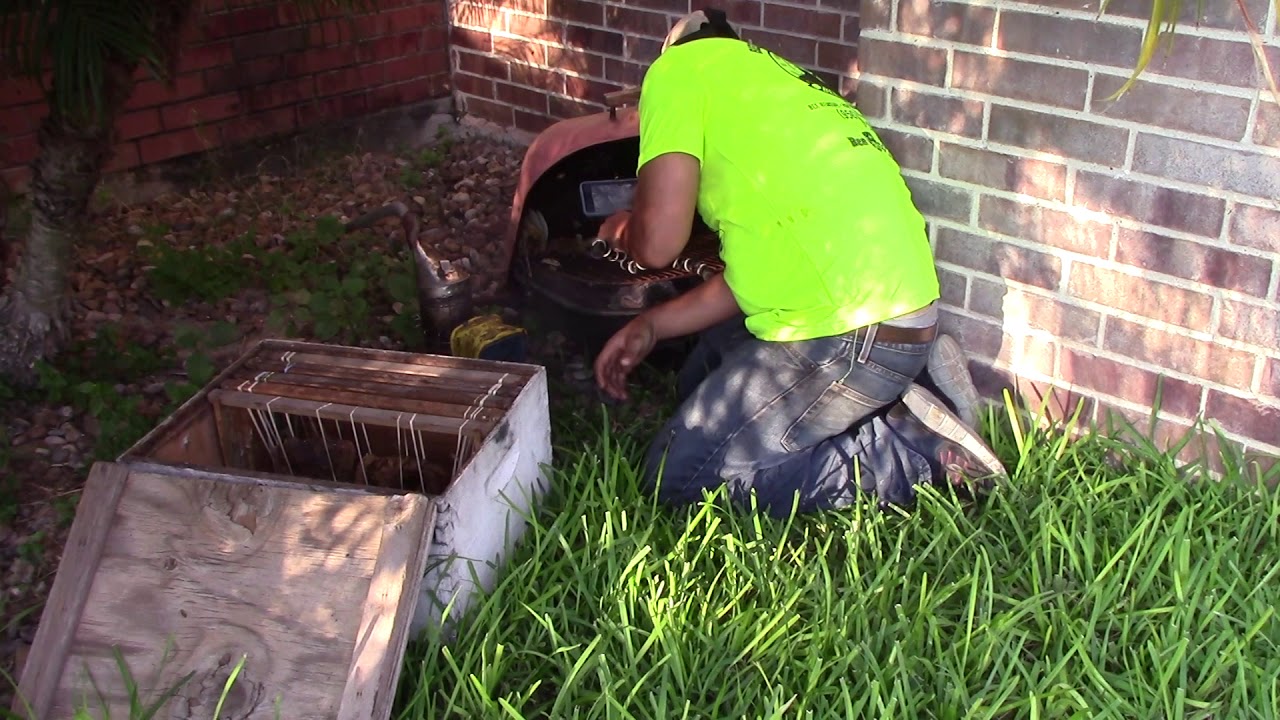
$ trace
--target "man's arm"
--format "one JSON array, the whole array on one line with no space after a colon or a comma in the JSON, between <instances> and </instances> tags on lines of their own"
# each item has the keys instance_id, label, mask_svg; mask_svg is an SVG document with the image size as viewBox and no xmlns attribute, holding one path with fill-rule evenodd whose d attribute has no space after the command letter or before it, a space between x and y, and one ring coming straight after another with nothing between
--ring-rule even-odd
<instances>
[{"instance_id":1,"label":"man's arm","mask_svg":"<svg viewBox=\"0 0 1280 720\"><path fill-rule=\"evenodd\" d=\"M700 332L732 317L740 312L739 306L722 274L717 274L691 290L646 312L654 330L657 341L680 337Z\"/></svg>"},{"instance_id":2,"label":"man's arm","mask_svg":"<svg viewBox=\"0 0 1280 720\"><path fill-rule=\"evenodd\" d=\"M667 267L678 258L688 243L696 211L700 173L699 159L682 152L667 152L651 159L640 168L631 216L626 227L622 245L625 252L642 266L655 269Z\"/></svg>"}]
</instances>

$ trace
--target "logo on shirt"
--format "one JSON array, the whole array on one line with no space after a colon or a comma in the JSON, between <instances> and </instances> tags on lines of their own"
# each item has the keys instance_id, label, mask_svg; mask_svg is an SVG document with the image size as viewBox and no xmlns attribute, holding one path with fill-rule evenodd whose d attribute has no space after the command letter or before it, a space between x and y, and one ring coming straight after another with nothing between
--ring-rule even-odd
<instances>
[{"instance_id":1,"label":"logo on shirt","mask_svg":"<svg viewBox=\"0 0 1280 720\"><path fill-rule=\"evenodd\" d=\"M750 51L768 56L781 69L793 77L808 84L812 88L834 96L843 99L837 92L825 84L823 80L814 73L799 66L793 62L753 43L747 42Z\"/></svg>"}]
</instances>

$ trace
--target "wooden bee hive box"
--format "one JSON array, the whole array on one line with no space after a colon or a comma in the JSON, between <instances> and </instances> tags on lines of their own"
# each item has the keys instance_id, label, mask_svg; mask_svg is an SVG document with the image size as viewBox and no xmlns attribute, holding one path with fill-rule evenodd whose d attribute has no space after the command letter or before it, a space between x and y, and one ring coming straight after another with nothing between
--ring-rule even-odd
<instances>
[{"instance_id":1,"label":"wooden bee hive box","mask_svg":"<svg viewBox=\"0 0 1280 720\"><path fill-rule=\"evenodd\" d=\"M439 620L447 604L452 618L464 612L477 587L488 589L525 526L524 519L546 487L543 469L551 458L546 375L538 366L270 340L260 342L115 461L93 466L20 685L14 712L40 720L71 717L79 707L129 717L123 661L145 701L180 686L160 717L210 717L229 676L242 660L221 718L388 718L409 634Z\"/></svg>"}]
</instances>

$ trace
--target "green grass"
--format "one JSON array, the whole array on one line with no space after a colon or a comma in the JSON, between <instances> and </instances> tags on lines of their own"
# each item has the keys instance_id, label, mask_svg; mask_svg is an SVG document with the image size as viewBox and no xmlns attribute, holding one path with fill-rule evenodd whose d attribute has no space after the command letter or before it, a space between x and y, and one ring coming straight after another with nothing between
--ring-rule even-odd
<instances>
[{"instance_id":1,"label":"green grass","mask_svg":"<svg viewBox=\"0 0 1280 720\"><path fill-rule=\"evenodd\" d=\"M609 420L600 412L559 413L553 489L497 588L464 619L456 639L424 638L410 647L396 718L754 718L758 717L993 718L1272 718L1280 716L1280 564L1280 497L1230 469L1221 482L1188 483L1169 458L1144 445L1087 433L1076 442L988 416L993 445L1014 476L978 507L926 490L910 517L883 515L871 505L783 522L729 510L715 501L677 512L659 507L638 488L635 464L653 428L654 414L623 407Z\"/></svg>"}]
</instances>

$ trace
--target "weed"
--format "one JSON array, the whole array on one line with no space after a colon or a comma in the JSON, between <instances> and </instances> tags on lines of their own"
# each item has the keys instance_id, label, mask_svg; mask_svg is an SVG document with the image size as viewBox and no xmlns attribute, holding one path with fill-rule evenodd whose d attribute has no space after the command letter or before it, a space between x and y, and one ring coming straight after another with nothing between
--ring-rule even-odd
<instances>
[{"instance_id":1,"label":"weed","mask_svg":"<svg viewBox=\"0 0 1280 720\"><path fill-rule=\"evenodd\" d=\"M191 300L214 302L232 295L248 286L254 273L247 271L253 261L259 259L263 253L254 240L254 233L250 231L223 245L212 244L186 247L177 247L161 240L143 246L145 259L151 268L147 276L149 291L157 298L179 306Z\"/></svg>"},{"instance_id":2,"label":"weed","mask_svg":"<svg viewBox=\"0 0 1280 720\"><path fill-rule=\"evenodd\" d=\"M415 189L421 186L422 179L420 170L413 165L402 167L399 173L399 181L402 186L409 189Z\"/></svg>"}]
</instances>

